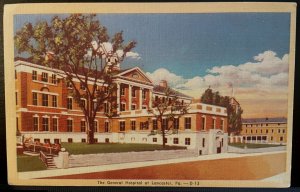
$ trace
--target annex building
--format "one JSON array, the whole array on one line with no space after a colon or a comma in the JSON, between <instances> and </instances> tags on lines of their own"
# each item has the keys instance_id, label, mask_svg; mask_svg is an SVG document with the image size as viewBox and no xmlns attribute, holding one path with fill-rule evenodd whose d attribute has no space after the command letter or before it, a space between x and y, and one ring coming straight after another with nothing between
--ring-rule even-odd
<instances>
[{"instance_id":1,"label":"annex building","mask_svg":"<svg viewBox=\"0 0 300 192\"><path fill-rule=\"evenodd\" d=\"M63 78L58 78L56 74L58 70L33 63L26 59L18 58L15 61L15 75L16 123L18 132L25 138L31 138L36 141L56 143L67 142L86 142L86 124L84 116L79 106L69 94L69 89L72 89ZM117 85L117 99L119 115L110 119L105 116L103 111L97 112L95 123L95 141L103 143L137 143L162 144L162 137L159 133L160 124L147 110L152 107L153 100L163 98L164 96L164 91L168 86L167 82L163 81L158 85L154 85L150 78L138 67L134 67L126 70L119 70L117 75L115 75L114 80ZM170 145L185 146L191 149L197 149L200 155L227 152L228 135L227 130L227 113L226 108L200 103L192 102L192 98L177 91L173 90L181 101L185 103L190 103L188 113L178 118L167 136L166 145ZM163 126L168 127L168 120L163 120Z\"/></svg>"},{"instance_id":2,"label":"annex building","mask_svg":"<svg viewBox=\"0 0 300 192\"><path fill-rule=\"evenodd\" d=\"M250 119L243 119L242 122L242 129L241 133L240 133L244 142L249 143L258 143L279 144L286 144L287 140L287 119L285 118L254 118Z\"/></svg>"}]
</instances>

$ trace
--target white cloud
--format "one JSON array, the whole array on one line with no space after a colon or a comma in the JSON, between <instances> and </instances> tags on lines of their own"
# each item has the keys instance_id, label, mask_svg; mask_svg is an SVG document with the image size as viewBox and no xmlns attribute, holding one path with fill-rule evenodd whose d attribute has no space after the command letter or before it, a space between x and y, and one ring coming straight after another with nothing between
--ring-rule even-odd
<instances>
[{"instance_id":1,"label":"white cloud","mask_svg":"<svg viewBox=\"0 0 300 192\"><path fill-rule=\"evenodd\" d=\"M127 52L126 55L126 57L139 60L140 59L141 59L140 55L136 52Z\"/></svg>"},{"instance_id":2,"label":"white cloud","mask_svg":"<svg viewBox=\"0 0 300 192\"><path fill-rule=\"evenodd\" d=\"M196 76L190 79L186 79L181 76L171 72L163 68L158 69L152 73L147 73L148 76L153 79L154 83L158 84L160 80L167 80L170 86L177 90L194 97L199 98L206 88L210 87L218 91L224 95L231 95L231 85L233 86L236 98L240 96L254 99L267 95L271 98L275 91L279 92L278 95L286 95L288 82L288 54L286 54L281 58L277 56L275 52L271 51L266 51L254 57L253 56L254 62L247 62L236 66L230 65L216 66L207 70L207 74L203 76Z\"/></svg>"}]
</instances>

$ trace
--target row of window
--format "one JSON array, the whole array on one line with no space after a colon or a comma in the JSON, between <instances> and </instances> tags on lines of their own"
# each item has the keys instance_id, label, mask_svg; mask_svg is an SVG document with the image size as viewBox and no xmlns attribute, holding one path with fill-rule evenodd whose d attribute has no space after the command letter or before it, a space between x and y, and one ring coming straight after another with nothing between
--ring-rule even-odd
<instances>
[{"instance_id":1,"label":"row of window","mask_svg":"<svg viewBox=\"0 0 300 192\"><path fill-rule=\"evenodd\" d=\"M269 130L267 129L266 128L264 132L263 129L260 129L260 131L260 133L264 133L263 132L267 134L269 133ZM277 133L285 133L286 130L284 129L277 129ZM250 132L249 130L245 129L245 133L248 133L248 130L250 134L251 133L254 133L254 132L251 128ZM274 133L274 129L271 129L271 133ZM257 133L259 132L258 130L255 130L255 133Z\"/></svg>"},{"instance_id":2,"label":"row of window","mask_svg":"<svg viewBox=\"0 0 300 192\"><path fill-rule=\"evenodd\" d=\"M52 95L46 94L42 93L44 94L41 94L42 98L42 106L47 106L45 107L49 106L49 97L51 97L51 102L52 100L51 105L52 107L56 107L58 106L57 101L57 97L56 95ZM32 94L32 104L37 106L39 104L38 101L38 93L34 92Z\"/></svg>"},{"instance_id":3,"label":"row of window","mask_svg":"<svg viewBox=\"0 0 300 192\"><path fill-rule=\"evenodd\" d=\"M137 89L133 89L135 88L131 89L131 97L133 98L137 97L136 96ZM125 96L125 87L121 87L120 90L120 94L121 96ZM145 101L146 97L146 92L147 94L146 90L142 90L142 99L144 99Z\"/></svg>"},{"instance_id":4,"label":"row of window","mask_svg":"<svg viewBox=\"0 0 300 192\"><path fill-rule=\"evenodd\" d=\"M269 126L269 124L246 124L245 127L258 127ZM282 123L277 123L278 126L282 125L280 124ZM274 125L276 124L272 124L270 125Z\"/></svg>"},{"instance_id":5,"label":"row of window","mask_svg":"<svg viewBox=\"0 0 300 192\"><path fill-rule=\"evenodd\" d=\"M41 79L42 82L47 82L48 84L49 80L48 73L44 72L42 72ZM55 74L52 74L50 83L55 84L57 84L57 78ZM36 80L37 82L38 78L37 71L33 70L32 73L32 80Z\"/></svg>"},{"instance_id":6,"label":"row of window","mask_svg":"<svg viewBox=\"0 0 300 192\"><path fill-rule=\"evenodd\" d=\"M265 141L267 140L267 136L246 136L248 137L243 137L244 140L251 141L257 141L255 140L260 141L262 140ZM274 139L272 135L270 138L270 141L273 141ZM280 138L279 136L280 141L283 141L284 138L281 136Z\"/></svg>"},{"instance_id":7,"label":"row of window","mask_svg":"<svg viewBox=\"0 0 300 192\"><path fill-rule=\"evenodd\" d=\"M39 130L39 117L33 117L33 130L36 131L49 131L49 117L42 117L42 128L43 129ZM52 118L52 131L56 132L57 130L58 132L58 118Z\"/></svg>"}]
</instances>

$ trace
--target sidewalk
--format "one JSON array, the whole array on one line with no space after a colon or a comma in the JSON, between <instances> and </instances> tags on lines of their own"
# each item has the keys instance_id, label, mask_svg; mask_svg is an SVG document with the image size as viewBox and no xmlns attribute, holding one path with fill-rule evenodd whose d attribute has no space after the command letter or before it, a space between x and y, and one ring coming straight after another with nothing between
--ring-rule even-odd
<instances>
[{"instance_id":1,"label":"sidewalk","mask_svg":"<svg viewBox=\"0 0 300 192\"><path fill-rule=\"evenodd\" d=\"M23 172L17 174L20 179L32 179L58 176L78 174L89 173L119 170L123 169L136 168L144 167L156 165L163 165L168 164L181 163L210 160L225 159L243 157L260 156L270 154L276 154L285 153L285 151L275 152L260 153L244 154L239 154L229 153L219 154L207 155L195 157L181 158L177 159L173 159L154 161L136 162L107 165L95 166L84 167L80 167L65 169L45 170L41 171L27 172Z\"/></svg>"}]
</instances>

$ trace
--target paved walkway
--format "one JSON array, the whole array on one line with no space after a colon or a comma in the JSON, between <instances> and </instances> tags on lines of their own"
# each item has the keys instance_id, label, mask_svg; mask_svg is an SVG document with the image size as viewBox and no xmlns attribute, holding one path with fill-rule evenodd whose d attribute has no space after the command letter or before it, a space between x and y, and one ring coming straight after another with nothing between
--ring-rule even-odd
<instances>
[{"instance_id":1,"label":"paved walkway","mask_svg":"<svg viewBox=\"0 0 300 192\"><path fill-rule=\"evenodd\" d=\"M102 165L107 165L124 163L137 162L154 161L161 160L174 159L190 157L196 157L198 153L194 150L163 150L161 151L151 151L137 152L115 153L90 154L84 155L71 155L69 161L69 166L70 168L75 167L82 167Z\"/></svg>"},{"instance_id":2,"label":"paved walkway","mask_svg":"<svg viewBox=\"0 0 300 192\"><path fill-rule=\"evenodd\" d=\"M18 173L19 179L31 179L38 178L53 177L67 175L90 173L109 171L119 170L123 169L138 168L157 165L162 165L186 162L193 162L198 161L213 160L226 159L243 157L260 156L268 154L278 154L287 153L284 151L279 152L274 152L264 153L242 154L226 153L220 154L206 155L194 157L171 159L155 161L135 162L117 164L109 165L94 166L86 167L77 167L66 169L47 170L30 172L22 172Z\"/></svg>"}]
</instances>

